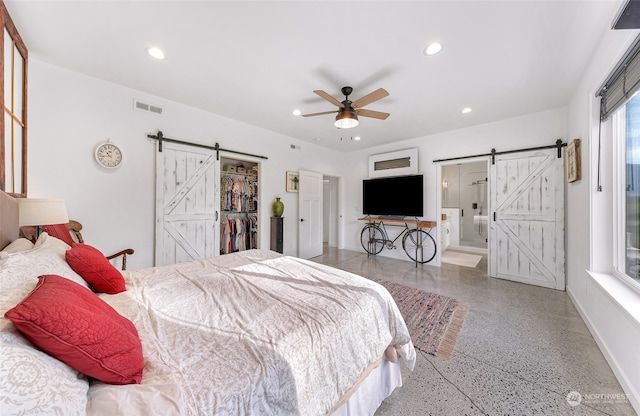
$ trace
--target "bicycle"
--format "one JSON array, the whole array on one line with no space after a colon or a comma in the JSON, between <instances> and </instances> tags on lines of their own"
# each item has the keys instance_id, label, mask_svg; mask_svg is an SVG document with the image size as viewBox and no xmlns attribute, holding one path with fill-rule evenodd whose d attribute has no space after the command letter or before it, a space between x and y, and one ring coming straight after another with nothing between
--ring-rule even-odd
<instances>
[{"instance_id":1,"label":"bicycle","mask_svg":"<svg viewBox=\"0 0 640 416\"><path fill-rule=\"evenodd\" d=\"M436 256L436 243L432 236L421 228L410 228L407 222L405 222L403 231L399 234L393 240L389 238L384 221L380 219L379 223L372 221L367 223L363 228L361 234L361 242L362 246L368 254L373 255L380 253L385 246L389 249L396 249L395 243L402 235L402 247L410 259L415 262L423 264L431 261Z\"/></svg>"}]
</instances>

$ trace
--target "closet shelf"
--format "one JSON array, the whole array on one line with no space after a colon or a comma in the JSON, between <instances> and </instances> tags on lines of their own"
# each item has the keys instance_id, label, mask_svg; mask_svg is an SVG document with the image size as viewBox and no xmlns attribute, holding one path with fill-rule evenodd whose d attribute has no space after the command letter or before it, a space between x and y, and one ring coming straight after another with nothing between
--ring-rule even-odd
<instances>
[{"instance_id":1,"label":"closet shelf","mask_svg":"<svg viewBox=\"0 0 640 416\"><path fill-rule=\"evenodd\" d=\"M246 177L248 177L257 178L257 174L251 173L241 173L233 172L223 171L222 170L221 175L229 176Z\"/></svg>"}]
</instances>

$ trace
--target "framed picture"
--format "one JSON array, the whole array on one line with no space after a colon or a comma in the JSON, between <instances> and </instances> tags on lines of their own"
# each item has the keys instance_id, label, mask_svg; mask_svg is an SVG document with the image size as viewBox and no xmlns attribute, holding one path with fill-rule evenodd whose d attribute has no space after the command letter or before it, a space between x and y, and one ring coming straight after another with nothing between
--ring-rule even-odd
<instances>
[{"instance_id":1,"label":"framed picture","mask_svg":"<svg viewBox=\"0 0 640 416\"><path fill-rule=\"evenodd\" d=\"M580 139L574 139L567 145L566 152L565 164L566 170L566 181L570 183L581 179L581 154Z\"/></svg>"},{"instance_id":2,"label":"framed picture","mask_svg":"<svg viewBox=\"0 0 640 416\"><path fill-rule=\"evenodd\" d=\"M298 172L287 171L286 174L286 191L289 192L299 192L299 176Z\"/></svg>"}]
</instances>

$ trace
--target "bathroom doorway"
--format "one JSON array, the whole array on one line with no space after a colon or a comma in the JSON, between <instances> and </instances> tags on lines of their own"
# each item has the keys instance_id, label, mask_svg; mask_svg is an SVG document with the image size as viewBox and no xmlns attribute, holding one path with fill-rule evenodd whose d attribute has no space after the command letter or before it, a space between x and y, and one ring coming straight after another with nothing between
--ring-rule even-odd
<instances>
[{"instance_id":1,"label":"bathroom doorway","mask_svg":"<svg viewBox=\"0 0 640 416\"><path fill-rule=\"evenodd\" d=\"M488 168L487 161L474 161L476 162L459 163L442 166L442 197L441 212L443 216L443 227L449 235L447 247L443 247L443 251L447 248L465 249L469 251L486 251L488 247Z\"/></svg>"}]
</instances>

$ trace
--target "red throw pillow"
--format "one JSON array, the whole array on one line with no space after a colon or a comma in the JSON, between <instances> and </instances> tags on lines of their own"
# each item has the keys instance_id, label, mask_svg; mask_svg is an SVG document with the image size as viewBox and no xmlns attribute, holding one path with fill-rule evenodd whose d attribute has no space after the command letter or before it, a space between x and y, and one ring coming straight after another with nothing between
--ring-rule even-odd
<instances>
[{"instance_id":1,"label":"red throw pillow","mask_svg":"<svg viewBox=\"0 0 640 416\"><path fill-rule=\"evenodd\" d=\"M109 384L140 384L144 365L142 349L137 330L131 321L120 315L110 306L91 291L68 279L55 275L41 275L35 289L19 304L5 313L5 317L10 320L31 342L44 351L75 369L89 376Z\"/></svg>"},{"instance_id":2,"label":"red throw pillow","mask_svg":"<svg viewBox=\"0 0 640 416\"><path fill-rule=\"evenodd\" d=\"M71 235L69 230L65 224L57 224L53 225L43 225L43 231L47 233L49 236L57 238L63 241L71 247L75 243Z\"/></svg>"},{"instance_id":3,"label":"red throw pillow","mask_svg":"<svg viewBox=\"0 0 640 416\"><path fill-rule=\"evenodd\" d=\"M100 251L89 245L74 243L72 248L66 251L65 257L70 267L84 279L95 291L110 294L114 294L122 292L126 290L126 286L122 275L106 258Z\"/></svg>"}]
</instances>

